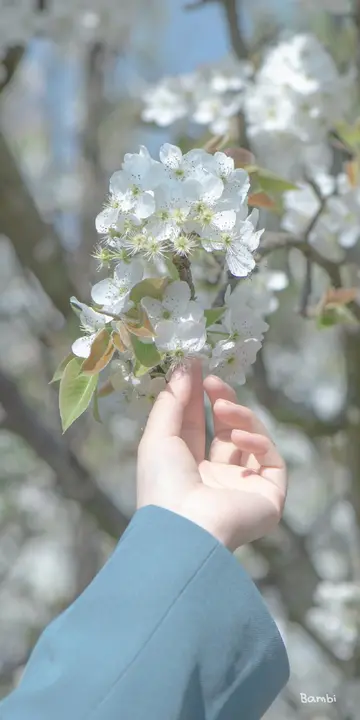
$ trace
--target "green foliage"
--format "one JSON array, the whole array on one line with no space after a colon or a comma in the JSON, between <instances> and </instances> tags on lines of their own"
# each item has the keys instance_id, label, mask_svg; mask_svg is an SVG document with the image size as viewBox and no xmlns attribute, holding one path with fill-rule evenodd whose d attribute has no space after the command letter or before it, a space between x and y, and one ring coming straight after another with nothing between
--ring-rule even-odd
<instances>
[{"instance_id":1,"label":"green foliage","mask_svg":"<svg viewBox=\"0 0 360 720\"><path fill-rule=\"evenodd\" d=\"M204 313L206 320L206 327L210 327L218 321L223 315L226 309L225 305L224 307L211 308L204 311Z\"/></svg>"},{"instance_id":2,"label":"green foliage","mask_svg":"<svg viewBox=\"0 0 360 720\"><path fill-rule=\"evenodd\" d=\"M167 285L169 281L168 278L148 278L135 285L132 289L130 295L130 300L137 304L140 302L143 297L149 297L155 299L161 300L164 290Z\"/></svg>"},{"instance_id":3,"label":"green foliage","mask_svg":"<svg viewBox=\"0 0 360 720\"><path fill-rule=\"evenodd\" d=\"M334 326L340 324L345 324L358 325L358 321L354 315L348 307L339 305L339 306L328 307L323 310L317 318L317 325L319 329L326 329Z\"/></svg>"},{"instance_id":4,"label":"green foliage","mask_svg":"<svg viewBox=\"0 0 360 720\"><path fill-rule=\"evenodd\" d=\"M156 366L161 363L161 356L156 347L154 343L144 343L139 340L136 336L132 335L131 337L131 341L136 360L138 364L148 369L152 368Z\"/></svg>"},{"instance_id":5,"label":"green foliage","mask_svg":"<svg viewBox=\"0 0 360 720\"><path fill-rule=\"evenodd\" d=\"M89 406L98 382L98 375L87 376L81 372L81 367L77 358L73 358L67 365L61 378L59 396L59 405L63 432L65 432L73 423Z\"/></svg>"},{"instance_id":6,"label":"green foliage","mask_svg":"<svg viewBox=\"0 0 360 720\"><path fill-rule=\"evenodd\" d=\"M268 170L255 165L246 168L249 173L252 177L253 183L255 180L255 191L259 189L271 195L274 194L281 194L287 191L297 189L296 185Z\"/></svg>"},{"instance_id":7,"label":"green foliage","mask_svg":"<svg viewBox=\"0 0 360 720\"><path fill-rule=\"evenodd\" d=\"M337 134L347 148L351 150L355 153L359 153L360 149L360 118L358 118L353 125L345 122L341 122L336 125L336 130Z\"/></svg>"},{"instance_id":8,"label":"green foliage","mask_svg":"<svg viewBox=\"0 0 360 720\"><path fill-rule=\"evenodd\" d=\"M102 424L102 421L100 416L99 407L99 397L97 388L96 387L93 397L93 416L96 422Z\"/></svg>"},{"instance_id":9,"label":"green foliage","mask_svg":"<svg viewBox=\"0 0 360 720\"><path fill-rule=\"evenodd\" d=\"M177 269L174 263L170 257L166 256L164 259L167 269L172 280L177 281L175 280L179 280L179 274Z\"/></svg>"},{"instance_id":10,"label":"green foliage","mask_svg":"<svg viewBox=\"0 0 360 720\"><path fill-rule=\"evenodd\" d=\"M135 377L139 378L148 373L149 373L149 367L147 367L136 361L135 364L134 369L134 373Z\"/></svg>"},{"instance_id":11,"label":"green foliage","mask_svg":"<svg viewBox=\"0 0 360 720\"><path fill-rule=\"evenodd\" d=\"M49 384L56 382L61 380L62 377L66 367L72 359L76 359L73 353L69 353L61 362L58 366ZM81 360L79 359L78 358L79 366L81 365Z\"/></svg>"}]
</instances>

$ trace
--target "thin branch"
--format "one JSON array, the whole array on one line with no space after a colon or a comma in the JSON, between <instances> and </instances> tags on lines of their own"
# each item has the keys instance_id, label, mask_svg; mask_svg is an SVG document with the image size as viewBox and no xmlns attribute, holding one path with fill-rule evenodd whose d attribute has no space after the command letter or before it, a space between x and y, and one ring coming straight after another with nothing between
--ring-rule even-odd
<instances>
[{"instance_id":1,"label":"thin branch","mask_svg":"<svg viewBox=\"0 0 360 720\"><path fill-rule=\"evenodd\" d=\"M185 281L188 285L190 289L191 293L191 299L195 299L195 287L193 281L190 262L188 258L184 256L174 254L172 259L174 264L178 271L180 280Z\"/></svg>"},{"instance_id":2,"label":"thin branch","mask_svg":"<svg viewBox=\"0 0 360 720\"><path fill-rule=\"evenodd\" d=\"M299 250L304 256L323 269L329 277L334 288L338 288L342 286L341 273L341 265L324 257L315 247L311 245L302 237L300 238L284 232L275 233L271 232L264 233L262 243L257 252L255 259L258 263L265 257L277 250L288 250L294 248Z\"/></svg>"},{"instance_id":3,"label":"thin branch","mask_svg":"<svg viewBox=\"0 0 360 720\"><path fill-rule=\"evenodd\" d=\"M15 74L18 67L22 59L24 52L24 48L18 45L8 49L5 58L1 61L1 65L5 70L5 74L4 78L0 83L0 91L1 93L4 89L10 82Z\"/></svg>"},{"instance_id":4,"label":"thin branch","mask_svg":"<svg viewBox=\"0 0 360 720\"><path fill-rule=\"evenodd\" d=\"M231 45L234 52L240 60L247 59L248 55L248 48L243 36L240 18L238 9L237 0L219 0L224 9Z\"/></svg>"},{"instance_id":5,"label":"thin branch","mask_svg":"<svg viewBox=\"0 0 360 720\"><path fill-rule=\"evenodd\" d=\"M280 541L276 543L271 543L268 538L263 538L252 543L254 549L262 555L270 566L273 583L280 594L281 599L287 611L288 620L299 625L306 633L320 648L331 663L343 671L349 669L349 662L342 660L336 656L326 642L314 632L307 622L307 612L313 605L313 599L316 588L321 579L314 567L303 537L297 535L283 518L279 528L282 536Z\"/></svg>"},{"instance_id":6,"label":"thin branch","mask_svg":"<svg viewBox=\"0 0 360 720\"><path fill-rule=\"evenodd\" d=\"M129 521L109 496L99 486L88 470L81 463L73 452L53 434L41 421L37 413L25 400L20 393L14 381L0 370L0 401L6 413L5 425L7 429L21 437L54 472L58 489L64 496L80 503L82 507L94 517L101 528L117 540L127 527Z\"/></svg>"},{"instance_id":7,"label":"thin branch","mask_svg":"<svg viewBox=\"0 0 360 720\"><path fill-rule=\"evenodd\" d=\"M347 416L345 410L340 411L338 415L331 420L327 421L320 420L311 408L303 403L297 402L288 397L280 388L275 388L271 387L268 377L263 354L264 350L262 348L257 355L256 362L253 367L254 371L253 379L249 378L249 383L252 387L260 403L271 411L277 422L298 427L309 436L313 438L325 436L331 436L347 428L348 424Z\"/></svg>"},{"instance_id":8,"label":"thin branch","mask_svg":"<svg viewBox=\"0 0 360 720\"><path fill-rule=\"evenodd\" d=\"M226 20L231 46L236 56L241 60L248 59L248 49L243 35L239 13L237 0L195 0L193 3L187 3L184 7L185 10L194 10L204 6L213 2L218 2L223 8Z\"/></svg>"},{"instance_id":9,"label":"thin branch","mask_svg":"<svg viewBox=\"0 0 360 720\"><path fill-rule=\"evenodd\" d=\"M306 260L305 278L304 279L300 302L299 313L303 318L308 318L308 312L309 302L311 297L312 291L312 262L309 256Z\"/></svg>"},{"instance_id":10,"label":"thin branch","mask_svg":"<svg viewBox=\"0 0 360 720\"><path fill-rule=\"evenodd\" d=\"M66 318L70 313L70 308L69 297L77 293L69 276L69 270L64 259L64 254L60 239L52 226L44 222L36 206L3 135L0 132L0 224L1 232L9 238L12 243L18 258L23 267L31 270L55 306Z\"/></svg>"}]
</instances>

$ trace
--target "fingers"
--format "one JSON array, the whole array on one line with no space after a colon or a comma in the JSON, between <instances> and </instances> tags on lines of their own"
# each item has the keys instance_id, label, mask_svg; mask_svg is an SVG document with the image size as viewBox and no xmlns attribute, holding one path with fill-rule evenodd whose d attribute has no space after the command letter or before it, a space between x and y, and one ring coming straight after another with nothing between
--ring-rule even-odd
<instances>
[{"instance_id":1,"label":"fingers","mask_svg":"<svg viewBox=\"0 0 360 720\"><path fill-rule=\"evenodd\" d=\"M151 411L146 425L142 440L142 444L152 443L153 445L160 446L162 441L167 438L176 436L180 437L181 433L185 409L190 400L192 383L190 372L184 371L180 370L174 372L165 390L159 393Z\"/></svg>"},{"instance_id":2,"label":"fingers","mask_svg":"<svg viewBox=\"0 0 360 720\"><path fill-rule=\"evenodd\" d=\"M236 447L241 454L250 454L254 456L259 464L260 468L258 472L261 476L274 483L285 497L287 485L287 478L285 462L272 441L265 426L250 408L237 404L235 392L226 383L210 375L204 382L205 389L213 405L214 423L221 437L227 437L228 454L230 447Z\"/></svg>"},{"instance_id":3,"label":"fingers","mask_svg":"<svg viewBox=\"0 0 360 720\"><path fill-rule=\"evenodd\" d=\"M200 360L192 360L190 364L190 378L191 384L189 400L184 409L181 433L181 436L186 443L197 463L203 462L205 455L205 420L204 397L202 367Z\"/></svg>"},{"instance_id":4,"label":"fingers","mask_svg":"<svg viewBox=\"0 0 360 720\"><path fill-rule=\"evenodd\" d=\"M205 421L201 363L197 360L189 362L185 368L180 368L174 372L165 390L161 392L156 400L149 416L142 440L142 445L150 443L161 450L161 443L169 437L182 437L199 463L204 459L205 447Z\"/></svg>"},{"instance_id":5,"label":"fingers","mask_svg":"<svg viewBox=\"0 0 360 720\"><path fill-rule=\"evenodd\" d=\"M285 496L287 484L287 477L285 464L283 459L271 439L265 426L252 410L246 407L230 402L219 399L214 409L223 424L231 428L231 439L235 446L243 452L250 453L254 456L260 465L259 474L265 478L276 484L278 488Z\"/></svg>"},{"instance_id":6,"label":"fingers","mask_svg":"<svg viewBox=\"0 0 360 720\"><path fill-rule=\"evenodd\" d=\"M237 447L231 440L231 428L227 422L223 422L222 416L218 414L215 409L217 407L218 401L222 399L233 403L237 402L236 393L232 388L219 378L215 376L208 376L204 381L204 388L212 406L214 427L214 438L211 445L209 455L209 460L213 462L232 464L236 465L240 462L241 454Z\"/></svg>"}]
</instances>

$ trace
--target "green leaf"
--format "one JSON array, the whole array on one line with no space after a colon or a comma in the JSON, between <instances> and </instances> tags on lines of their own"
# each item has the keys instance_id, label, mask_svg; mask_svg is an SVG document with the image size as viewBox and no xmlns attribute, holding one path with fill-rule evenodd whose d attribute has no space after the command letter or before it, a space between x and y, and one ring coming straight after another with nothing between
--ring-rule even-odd
<instances>
[{"instance_id":1,"label":"green leaf","mask_svg":"<svg viewBox=\"0 0 360 720\"><path fill-rule=\"evenodd\" d=\"M206 327L210 327L218 321L223 315L226 309L226 306L222 306L224 307L212 308L208 309L204 311L204 313L206 320Z\"/></svg>"},{"instance_id":2,"label":"green leaf","mask_svg":"<svg viewBox=\"0 0 360 720\"><path fill-rule=\"evenodd\" d=\"M156 347L154 343L144 343L139 340L136 336L132 335L131 337L131 341L133 349L137 362L141 365L149 369L158 365L161 361L161 356Z\"/></svg>"},{"instance_id":3,"label":"green leaf","mask_svg":"<svg viewBox=\"0 0 360 720\"><path fill-rule=\"evenodd\" d=\"M289 190L293 190L298 189L296 185L266 169L254 165L254 166L245 167L248 173L254 176L252 179L253 192L255 192L259 189L271 194L280 194Z\"/></svg>"},{"instance_id":4,"label":"green leaf","mask_svg":"<svg viewBox=\"0 0 360 720\"><path fill-rule=\"evenodd\" d=\"M344 306L335 306L324 309L323 311L317 318L317 325L319 329L323 329L331 327L339 324L343 324L358 325L358 322L355 316L348 307Z\"/></svg>"},{"instance_id":5,"label":"green leaf","mask_svg":"<svg viewBox=\"0 0 360 720\"><path fill-rule=\"evenodd\" d=\"M338 135L345 144L355 151L359 150L360 142L360 118L358 118L353 125L343 122L338 123L335 127Z\"/></svg>"},{"instance_id":6,"label":"green leaf","mask_svg":"<svg viewBox=\"0 0 360 720\"><path fill-rule=\"evenodd\" d=\"M166 278L148 278L135 285L132 289L130 295L130 300L137 304L140 302L143 297L149 297L155 299L161 300L164 291L170 279Z\"/></svg>"},{"instance_id":7,"label":"green leaf","mask_svg":"<svg viewBox=\"0 0 360 720\"><path fill-rule=\"evenodd\" d=\"M287 180L280 177L273 173L268 170L262 168L258 168L257 174L257 178L260 186L263 191L270 193L282 193L290 190L294 190L298 189L296 185L292 183Z\"/></svg>"},{"instance_id":8,"label":"green leaf","mask_svg":"<svg viewBox=\"0 0 360 720\"><path fill-rule=\"evenodd\" d=\"M179 274L177 269L174 263L170 257L166 256L164 259L167 268L170 276L172 280L177 281L175 280L179 280Z\"/></svg>"},{"instance_id":9,"label":"green leaf","mask_svg":"<svg viewBox=\"0 0 360 720\"><path fill-rule=\"evenodd\" d=\"M66 367L60 382L59 401L60 412L63 432L67 430L78 417L88 408L98 382L98 375L91 376L82 374L77 357L70 361Z\"/></svg>"},{"instance_id":10,"label":"green leaf","mask_svg":"<svg viewBox=\"0 0 360 720\"><path fill-rule=\"evenodd\" d=\"M135 377L140 377L148 373L149 373L149 367L147 367L136 361L134 369L134 373Z\"/></svg>"},{"instance_id":11,"label":"green leaf","mask_svg":"<svg viewBox=\"0 0 360 720\"><path fill-rule=\"evenodd\" d=\"M61 362L58 366L49 384L59 381L62 377L65 369L66 367L72 359L76 359L76 357L73 353L69 353ZM79 367L81 364L81 360L82 359L78 358Z\"/></svg>"},{"instance_id":12,"label":"green leaf","mask_svg":"<svg viewBox=\"0 0 360 720\"><path fill-rule=\"evenodd\" d=\"M100 415L98 397L99 399L98 393L96 388L94 393L93 400L93 416L96 422L102 424L102 421Z\"/></svg>"}]
</instances>

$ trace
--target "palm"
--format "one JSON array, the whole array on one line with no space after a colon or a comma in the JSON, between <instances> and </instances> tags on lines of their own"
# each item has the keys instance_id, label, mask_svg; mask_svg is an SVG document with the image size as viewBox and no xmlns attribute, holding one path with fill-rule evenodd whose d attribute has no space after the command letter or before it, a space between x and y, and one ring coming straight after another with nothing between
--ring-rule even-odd
<instances>
[{"instance_id":1,"label":"palm","mask_svg":"<svg viewBox=\"0 0 360 720\"><path fill-rule=\"evenodd\" d=\"M155 504L177 511L206 528L216 528L215 536L226 538L226 545L236 547L268 532L279 520L284 502L286 485L284 465L262 424L248 408L238 405L235 393L229 386L218 378L209 375L203 383L201 364L194 361L188 373L173 376L165 392L160 395L150 415L139 450L138 465L138 507L147 504ZM211 402L214 422L214 436L207 459L205 456L205 427L204 388Z\"/></svg>"},{"instance_id":2,"label":"palm","mask_svg":"<svg viewBox=\"0 0 360 720\"><path fill-rule=\"evenodd\" d=\"M269 520L269 527L278 516L279 508L283 503L282 491L275 473L284 472L270 456L269 452L279 460L276 450L269 451L270 441L263 426L247 408L237 405L235 392L225 383L218 378L208 377L203 384L212 406L214 425L214 435L209 452L209 457L205 459L205 424L202 383L197 383L184 417L182 437L184 442L183 451L189 454L198 478L191 502L198 504L198 511L205 512L219 516L224 513L236 514L236 522L246 535L248 541L262 535L264 530L264 519ZM234 441L234 429L240 438L241 449Z\"/></svg>"}]
</instances>

